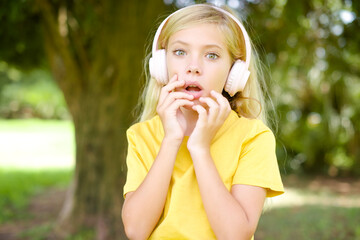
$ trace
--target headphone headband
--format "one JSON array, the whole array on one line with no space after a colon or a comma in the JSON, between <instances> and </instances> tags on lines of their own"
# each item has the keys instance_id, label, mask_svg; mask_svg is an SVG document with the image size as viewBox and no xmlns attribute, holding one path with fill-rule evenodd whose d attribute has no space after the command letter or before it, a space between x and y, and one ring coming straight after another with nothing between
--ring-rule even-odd
<instances>
[{"instance_id":1,"label":"headphone headband","mask_svg":"<svg viewBox=\"0 0 360 240\"><path fill-rule=\"evenodd\" d=\"M245 65L247 70L249 68L251 53L251 48L250 39L247 32L244 27L236 17L227 11L221 8L215 6L207 5L206 5L211 7L216 10L226 15L232 19L240 28L245 42L246 53ZM166 18L162 22L158 28L155 34L152 47L152 55L153 57L158 49L157 49L159 37L161 33L164 26L170 17L179 12L185 9L192 7L193 5L179 9L171 14ZM200 5L204 5L206 4L197 4Z\"/></svg>"}]
</instances>

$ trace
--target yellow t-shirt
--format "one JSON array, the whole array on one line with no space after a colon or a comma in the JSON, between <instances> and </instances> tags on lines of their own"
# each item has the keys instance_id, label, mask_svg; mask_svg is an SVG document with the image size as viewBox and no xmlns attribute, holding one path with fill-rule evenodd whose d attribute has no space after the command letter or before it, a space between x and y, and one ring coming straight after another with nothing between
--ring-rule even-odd
<instances>
[{"instance_id":1,"label":"yellow t-shirt","mask_svg":"<svg viewBox=\"0 0 360 240\"><path fill-rule=\"evenodd\" d=\"M242 184L262 187L267 190L267 197L277 196L284 192L275 153L275 139L273 133L259 120L239 118L233 110L213 139L210 151L220 176L229 192L233 184ZM163 213L157 225L149 239L216 239L209 222L203 205L190 155L186 147L187 138L186 136L179 150L176 160ZM127 130L128 144L127 166L128 170L127 179L124 189L124 195L129 192L135 191L142 182L151 167L153 162L157 155L164 135L162 124L158 115L150 120L133 125Z\"/></svg>"}]
</instances>

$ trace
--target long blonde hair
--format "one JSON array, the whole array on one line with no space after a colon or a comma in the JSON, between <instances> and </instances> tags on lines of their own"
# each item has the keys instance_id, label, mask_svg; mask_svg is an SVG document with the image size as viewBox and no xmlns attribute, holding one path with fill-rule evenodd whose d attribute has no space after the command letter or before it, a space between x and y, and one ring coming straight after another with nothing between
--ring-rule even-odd
<instances>
[{"instance_id":1,"label":"long blonde hair","mask_svg":"<svg viewBox=\"0 0 360 240\"><path fill-rule=\"evenodd\" d=\"M158 40L159 45L159 49L166 49L168 41L171 35L183 29L199 24L209 23L216 24L224 35L228 50L232 58L233 62L238 59L245 61L245 45L242 32L237 24L227 15L217 10L209 4L196 4L174 14L168 20L164 26ZM256 52L252 44L252 54L249 69L251 73L247 83L243 91L237 93L232 97L223 90L223 95L228 99L232 109L241 117L261 119L267 125L267 108L264 99L264 92L266 88L263 75L262 67ZM142 111L138 121L145 121L155 116L159 97L162 86L155 79L151 77L147 70L150 53L145 59L144 66L147 83L142 95L140 104ZM223 8L231 13L234 14L229 8Z\"/></svg>"}]
</instances>

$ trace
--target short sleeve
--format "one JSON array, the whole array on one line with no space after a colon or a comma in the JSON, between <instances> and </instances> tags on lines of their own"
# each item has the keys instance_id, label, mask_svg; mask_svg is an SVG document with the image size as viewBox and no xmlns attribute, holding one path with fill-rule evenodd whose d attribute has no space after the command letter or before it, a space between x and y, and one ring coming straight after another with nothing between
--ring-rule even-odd
<instances>
[{"instance_id":1,"label":"short sleeve","mask_svg":"<svg viewBox=\"0 0 360 240\"><path fill-rule=\"evenodd\" d=\"M124 186L124 193L123 191L124 197L128 192L135 191L143 181L148 171L144 162L138 150L137 142L135 131L134 132L131 128L127 130L126 135L127 133L128 148L126 160L127 168L127 173L126 182Z\"/></svg>"},{"instance_id":2,"label":"short sleeve","mask_svg":"<svg viewBox=\"0 0 360 240\"><path fill-rule=\"evenodd\" d=\"M241 184L257 186L267 189L267 197L273 197L282 194L284 191L276 156L275 144L275 138L271 130L263 125L259 125L256 131L243 142L238 165L233 180L233 184Z\"/></svg>"}]
</instances>

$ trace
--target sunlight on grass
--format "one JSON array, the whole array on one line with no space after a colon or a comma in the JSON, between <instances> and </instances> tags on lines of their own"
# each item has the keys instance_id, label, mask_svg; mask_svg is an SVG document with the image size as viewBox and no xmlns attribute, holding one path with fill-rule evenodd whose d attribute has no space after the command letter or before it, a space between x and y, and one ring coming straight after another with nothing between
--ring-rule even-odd
<instances>
[{"instance_id":1,"label":"sunlight on grass","mask_svg":"<svg viewBox=\"0 0 360 240\"><path fill-rule=\"evenodd\" d=\"M347 240L360 239L360 195L356 188L349 188L348 183L353 187L358 184L353 181L346 182L338 179L337 182L324 178L320 179L292 178L283 178L285 184L292 187L285 187L285 194L267 200L265 210L260 219L258 227L255 236L255 240L301 240L305 239L338 240ZM344 189L340 188L347 187Z\"/></svg>"},{"instance_id":2,"label":"sunlight on grass","mask_svg":"<svg viewBox=\"0 0 360 240\"><path fill-rule=\"evenodd\" d=\"M305 206L285 207L274 209L266 213L261 217L255 237L256 240L302 240L306 239L337 240L349 240L360 239L360 208L350 208L316 205L303 205Z\"/></svg>"},{"instance_id":3,"label":"sunlight on grass","mask_svg":"<svg viewBox=\"0 0 360 240\"><path fill-rule=\"evenodd\" d=\"M293 188L286 188L285 194L281 195L270 200L268 204L268 208L277 208L297 206L312 205L320 204L324 206L333 206L349 208L354 207L360 207L360 195L347 195L335 194L324 191L312 192L308 190L304 190Z\"/></svg>"},{"instance_id":4,"label":"sunlight on grass","mask_svg":"<svg viewBox=\"0 0 360 240\"><path fill-rule=\"evenodd\" d=\"M29 119L31 120L0 120L0 166L3 168L21 168L26 169L31 168L35 169L50 168L73 168L74 164L74 154L75 150L74 133L73 123L69 121L43 120Z\"/></svg>"}]
</instances>

